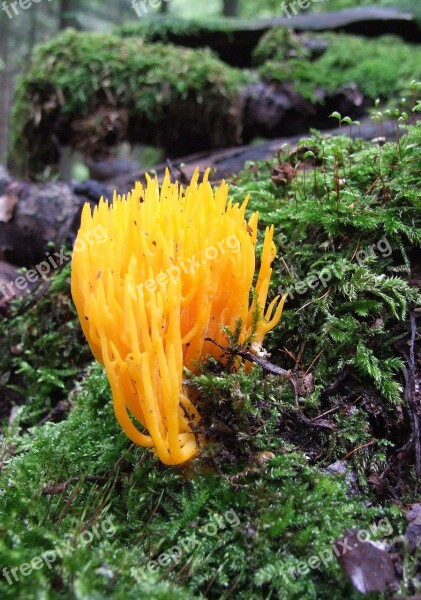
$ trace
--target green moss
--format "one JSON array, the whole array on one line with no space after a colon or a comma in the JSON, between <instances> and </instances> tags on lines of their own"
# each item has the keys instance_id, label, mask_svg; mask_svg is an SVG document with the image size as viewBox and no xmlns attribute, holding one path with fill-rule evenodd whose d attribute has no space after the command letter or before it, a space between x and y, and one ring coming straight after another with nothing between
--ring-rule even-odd
<instances>
[{"instance_id":1,"label":"green moss","mask_svg":"<svg viewBox=\"0 0 421 600\"><path fill-rule=\"evenodd\" d=\"M408 44L393 36L384 36L377 39L371 39L345 34L320 34L313 37L328 41L328 48L319 57L312 59L301 52L288 58L285 55L285 30L274 28L263 36L255 51L255 59L259 65L259 72L261 76L279 81L291 81L297 90L307 98L317 101L317 90L321 88L327 92L332 93L350 82L354 82L365 96L372 101L377 98L390 99L404 90L412 79L421 79L421 49L416 46Z\"/></svg>"},{"instance_id":2,"label":"green moss","mask_svg":"<svg viewBox=\"0 0 421 600\"><path fill-rule=\"evenodd\" d=\"M210 32L227 33L246 25L246 22L239 19L218 18L196 19L185 19L172 15L162 15L125 24L116 28L114 33L123 37L141 37L146 41L155 42L160 41L162 42L173 41L179 37L191 36L199 39L202 35Z\"/></svg>"},{"instance_id":3,"label":"green moss","mask_svg":"<svg viewBox=\"0 0 421 600\"><path fill-rule=\"evenodd\" d=\"M360 499L346 498L345 483L340 477L322 474L317 468L310 467L304 455L292 452L280 453L266 464L232 465L221 472L211 470L197 460L190 469L177 470L164 467L147 450L133 447L116 424L111 405L109 388L101 367L95 366L72 396L72 403L78 404L65 422L36 427L24 437L9 437L6 449L13 447L13 458L5 455L6 468L0 483L3 492L0 496L1 527L5 533L0 544L1 561L9 570L59 547L66 551L62 559L59 555L49 569L46 565L11 585L2 576L0 586L2 598L34 598L43 593L49 598L89 597L130 598L219 598L235 588L236 597L247 599L277 594L278 598L316 598L335 587L334 598L357 597L344 581L336 561L327 561L326 567L302 577L294 570L310 557L328 551L331 541L348 526L355 525L366 528L384 513L366 507ZM179 557L152 573L147 565L167 552ZM268 430L266 435L269 440L275 431Z\"/></svg>"},{"instance_id":4,"label":"green moss","mask_svg":"<svg viewBox=\"0 0 421 600\"><path fill-rule=\"evenodd\" d=\"M232 190L237 201L247 192L251 195L250 209L261 211L263 224L275 224L276 242L280 256L276 264L274 282L281 292L290 292L281 324L268 338L266 345L279 360L279 349L286 348L290 358L284 356L281 361L283 368L298 366L305 371L311 367L316 390L303 402L307 416L313 417L333 408L332 427L339 427L336 433L321 432L321 436L328 444L327 456L332 460L345 456L354 448L369 443L351 459L361 474L367 473L368 460L373 472L385 466L385 448L396 443L396 438L383 434L392 431L399 418L403 396L401 371L403 358L397 347L406 339L408 330L408 311L421 303L419 290L410 284L411 277L416 279L417 252L421 242L421 231L419 186L420 158L418 150L421 134L420 124L409 128L408 135L397 144L387 144L382 148L346 138L322 138L317 134L302 141L296 154L289 158L288 148L278 159L296 162L296 176L288 186L275 187L270 177L271 164L252 165L237 181L238 190ZM345 373L347 377L327 399L321 391ZM355 419L352 438L348 436L349 409ZM414 477L409 463L408 477ZM347 408L339 409L344 401Z\"/></svg>"},{"instance_id":5,"label":"green moss","mask_svg":"<svg viewBox=\"0 0 421 600\"><path fill-rule=\"evenodd\" d=\"M183 100L190 92L217 94L216 89L228 98L245 78L237 70L228 68L209 52L186 50L166 45L148 45L140 39L121 39L117 36L92 33L81 33L68 30L49 42L37 48L31 68L20 83L19 98L24 101L25 92L30 95L49 86L54 90L63 94L64 100L61 110L62 114L72 113L81 116L88 114L101 100L113 106L123 105L130 111L143 111L154 123L161 118L165 108L172 100L172 95Z\"/></svg>"},{"instance_id":6,"label":"green moss","mask_svg":"<svg viewBox=\"0 0 421 600\"><path fill-rule=\"evenodd\" d=\"M83 366L90 358L90 353L77 320L76 313L69 291L70 269L68 265L54 276L50 286L46 283L34 292L34 296L14 301L9 315L0 319L0 392L4 406L2 416L6 414L12 400L22 406L21 420L27 426L38 422L50 412L61 400L67 400L68 392L72 387Z\"/></svg>"}]
</instances>

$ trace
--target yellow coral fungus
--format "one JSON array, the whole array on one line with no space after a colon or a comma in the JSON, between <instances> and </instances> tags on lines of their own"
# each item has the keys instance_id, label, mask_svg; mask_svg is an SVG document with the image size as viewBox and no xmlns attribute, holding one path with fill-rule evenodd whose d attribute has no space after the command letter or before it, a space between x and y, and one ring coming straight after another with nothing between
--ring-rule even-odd
<instances>
[{"instance_id":1,"label":"yellow coral fungus","mask_svg":"<svg viewBox=\"0 0 421 600\"><path fill-rule=\"evenodd\" d=\"M265 310L274 257L273 226L266 229L258 279L253 289L258 214L254 213L249 220L245 219L246 200L240 205L228 200L228 185L224 182L214 192L208 181L208 172L199 184L197 171L186 190L171 182L167 172L161 187L156 179L147 178L146 188L139 183L127 197L114 196L112 204L102 199L91 215L89 205L85 205L72 259L72 294L84 332L94 355L105 367L111 386L116 417L129 438L139 445L153 448L163 463L172 465L183 463L198 454L202 439L195 432L201 417L182 384L183 365L196 373L207 354L224 361L221 349L205 338L211 338L221 345L227 345L225 327L232 331L241 324L239 343L250 339L260 345L266 333L278 323L282 312L284 298L275 298ZM91 234L94 230L103 232L101 236Z\"/></svg>"}]
</instances>

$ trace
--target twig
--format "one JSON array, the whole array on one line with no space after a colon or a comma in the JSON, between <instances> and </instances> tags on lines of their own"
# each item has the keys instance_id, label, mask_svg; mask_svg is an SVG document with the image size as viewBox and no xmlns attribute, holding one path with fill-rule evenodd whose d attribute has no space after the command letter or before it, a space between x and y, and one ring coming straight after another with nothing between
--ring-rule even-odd
<instances>
[{"instance_id":1,"label":"twig","mask_svg":"<svg viewBox=\"0 0 421 600\"><path fill-rule=\"evenodd\" d=\"M290 381L293 377L293 373L289 370L286 370L268 361L263 358L252 353L248 351L242 351L238 349L234 349L227 347L221 345L211 338L208 337L204 339L211 342L221 349L226 352L230 355L235 355L248 361L256 363L262 366L265 370L269 372L280 376Z\"/></svg>"},{"instance_id":2,"label":"twig","mask_svg":"<svg viewBox=\"0 0 421 600\"><path fill-rule=\"evenodd\" d=\"M414 312L410 312L410 325L411 331L409 355L408 366L408 370L404 369L405 383L405 399L407 403L411 422L412 434L412 444L415 454L415 465L417 478L421 478L421 447L420 428L419 417L415 400L415 343L417 331L416 320L416 316Z\"/></svg>"},{"instance_id":3,"label":"twig","mask_svg":"<svg viewBox=\"0 0 421 600\"><path fill-rule=\"evenodd\" d=\"M177 176L174 170L171 160L168 157L166 160L167 167L169 171L171 178L172 181L177 181Z\"/></svg>"},{"instance_id":4,"label":"twig","mask_svg":"<svg viewBox=\"0 0 421 600\"><path fill-rule=\"evenodd\" d=\"M295 311L297 313L299 312L311 304L324 299L330 292L331 292L332 288L331 286L321 297L314 299L308 302Z\"/></svg>"},{"instance_id":5,"label":"twig","mask_svg":"<svg viewBox=\"0 0 421 600\"><path fill-rule=\"evenodd\" d=\"M318 359L325 351L325 349L322 349L319 353L313 360L310 365L305 372L304 375L305 376L308 374L310 370Z\"/></svg>"},{"instance_id":6,"label":"twig","mask_svg":"<svg viewBox=\"0 0 421 600\"><path fill-rule=\"evenodd\" d=\"M70 478L66 481L59 484L55 485L48 486L43 488L42 494L47 495L52 495L60 493L66 490L69 485L80 481L84 482L97 483L105 483L110 480L110 476L102 476L88 475L86 476L74 476ZM116 462L112 469L116 473L120 466L120 465L125 459L124 453ZM130 452L135 446L135 444L131 444L128 450Z\"/></svg>"},{"instance_id":7,"label":"twig","mask_svg":"<svg viewBox=\"0 0 421 600\"><path fill-rule=\"evenodd\" d=\"M342 459L340 460L344 461L350 457L353 454L359 450L369 446L371 446L378 442L376 441L378 440L373 440L371 441L366 443L355 448L351 451Z\"/></svg>"},{"instance_id":8,"label":"twig","mask_svg":"<svg viewBox=\"0 0 421 600\"><path fill-rule=\"evenodd\" d=\"M352 403L348 404L342 402L340 403L311 419L310 418L310 422L318 421L329 414L330 414L346 406L352 406L356 404L362 397L361 395L355 399Z\"/></svg>"},{"instance_id":9,"label":"twig","mask_svg":"<svg viewBox=\"0 0 421 600\"><path fill-rule=\"evenodd\" d=\"M227 347L221 345L211 338L208 337L204 339L213 343L218 347L226 352L231 356L235 355L246 360L259 364L268 372L281 376L292 384L294 391L294 396L298 414L303 423L309 426L315 426L325 428L332 429L331 424L326 422L318 422L314 420L309 420L302 412L299 405L300 389L299 376L290 370L286 370L248 351L242 351L238 349L234 349Z\"/></svg>"},{"instance_id":10,"label":"twig","mask_svg":"<svg viewBox=\"0 0 421 600\"><path fill-rule=\"evenodd\" d=\"M326 387L321 391L321 395L329 395L336 391L337 389L345 378L347 377L348 373L348 368L346 364L344 367L342 367L341 371L336 381Z\"/></svg>"}]
</instances>

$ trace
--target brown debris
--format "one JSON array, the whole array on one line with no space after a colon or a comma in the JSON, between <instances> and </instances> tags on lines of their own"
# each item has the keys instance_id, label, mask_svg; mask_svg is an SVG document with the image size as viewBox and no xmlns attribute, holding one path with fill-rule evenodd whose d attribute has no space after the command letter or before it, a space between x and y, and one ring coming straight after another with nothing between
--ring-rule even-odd
<instances>
[{"instance_id":1,"label":"brown debris","mask_svg":"<svg viewBox=\"0 0 421 600\"><path fill-rule=\"evenodd\" d=\"M360 593L364 594L372 592L382 593L386 591L389 585L396 582L393 563L391 558L387 551L382 548L377 544L365 538L365 532L357 530L348 530L346 535L336 539L334 546L338 562L351 581L353 585Z\"/></svg>"}]
</instances>

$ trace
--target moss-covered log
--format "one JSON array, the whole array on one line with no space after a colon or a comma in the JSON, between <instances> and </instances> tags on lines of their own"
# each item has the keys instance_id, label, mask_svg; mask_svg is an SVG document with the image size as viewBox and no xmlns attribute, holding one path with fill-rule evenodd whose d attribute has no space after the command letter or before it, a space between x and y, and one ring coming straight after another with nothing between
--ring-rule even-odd
<instances>
[{"instance_id":1,"label":"moss-covered log","mask_svg":"<svg viewBox=\"0 0 421 600\"><path fill-rule=\"evenodd\" d=\"M290 30L305 32L338 31L373 37L389 34L394 34L408 41L415 42L419 41L421 22L408 12L403 13L391 8L379 7L359 7L320 14L299 14L291 2L290 12L283 11L280 3L278 17L248 21L232 18L204 19L182 19L173 15L144 19L118 27L114 32L124 37L129 36L141 37L149 42L168 42L191 48L208 47L215 51L223 61L234 66L251 67L253 50L263 35L274 27L282 27L285 31Z\"/></svg>"},{"instance_id":2,"label":"moss-covered log","mask_svg":"<svg viewBox=\"0 0 421 600\"><path fill-rule=\"evenodd\" d=\"M332 93L351 82L357 86L363 97L371 103L378 98L385 100L394 97L407 88L412 80L421 79L421 47L408 44L393 36L384 36L377 39L369 39L355 35L326 33L322 34L313 34L307 40L298 35L294 35L282 28L274 28L264 35L254 52L254 61L262 78L282 82L293 82L296 90L306 98L311 99L315 102L323 101L323 96Z\"/></svg>"},{"instance_id":3,"label":"moss-covered log","mask_svg":"<svg viewBox=\"0 0 421 600\"><path fill-rule=\"evenodd\" d=\"M149 44L138 38L123 39L113 35L82 33L68 30L37 49L31 67L19 84L14 112L14 134L15 150L30 173L39 172L46 165L58 162L59 145L71 145L95 156L105 156L109 147L123 140L161 146L169 156L184 154L198 150L235 144L239 139L241 120L236 102L238 90L249 80L249 76L227 66L206 49L192 50L161 44Z\"/></svg>"},{"instance_id":4,"label":"moss-covered log","mask_svg":"<svg viewBox=\"0 0 421 600\"><path fill-rule=\"evenodd\" d=\"M107 157L112 147L124 140L157 146L163 149L167 157L174 158L205 150L231 146L250 141L257 136L270 138L303 133L311 127L326 128L331 126L330 114L336 110L354 119L360 117L376 98L387 100L405 90L413 78L421 78L421 48L409 45L394 37L385 37L374 40L343 34L331 34L298 36L284 29L273 29L264 36L253 53L258 75L227 66L207 49L194 50L161 43L151 43L137 37L120 38L116 36L68 31L36 50L31 67L19 84L14 114L15 154L28 174L34 175L59 162L60 146L68 145L95 159Z\"/></svg>"}]
</instances>

